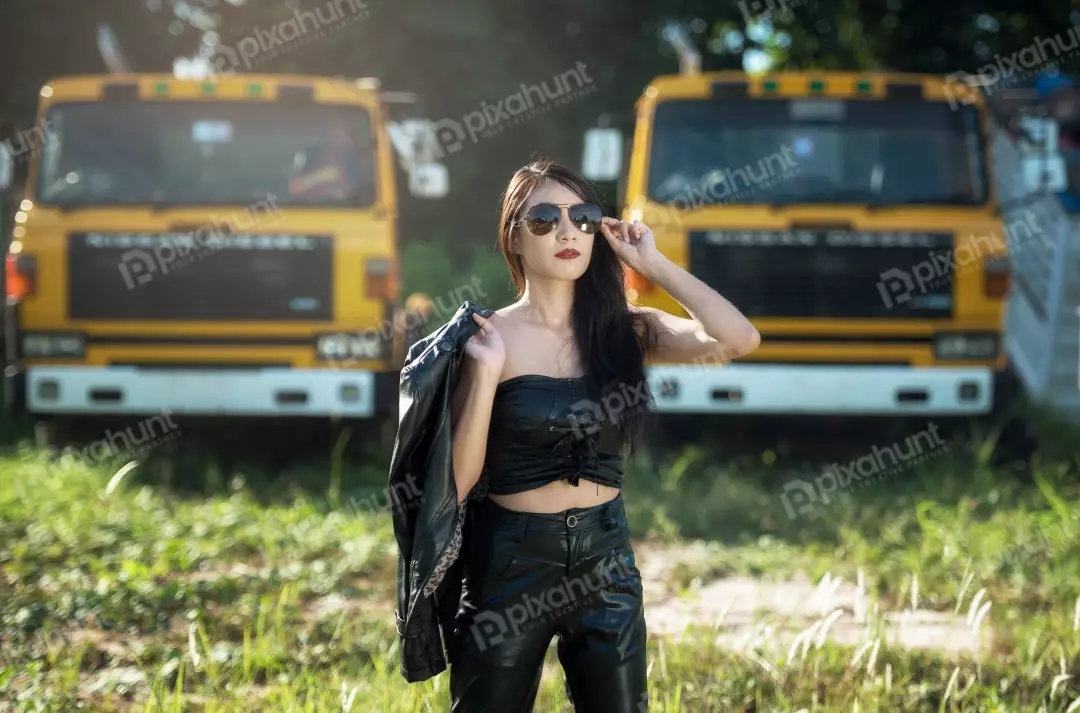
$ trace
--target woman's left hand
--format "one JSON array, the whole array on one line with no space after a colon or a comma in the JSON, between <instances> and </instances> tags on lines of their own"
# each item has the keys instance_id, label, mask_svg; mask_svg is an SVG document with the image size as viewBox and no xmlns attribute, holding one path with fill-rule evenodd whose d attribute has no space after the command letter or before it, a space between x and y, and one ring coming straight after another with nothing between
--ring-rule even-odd
<instances>
[{"instance_id":1,"label":"woman's left hand","mask_svg":"<svg viewBox=\"0 0 1080 713\"><path fill-rule=\"evenodd\" d=\"M651 229L641 221L628 222L609 217L603 217L600 231L619 258L628 266L638 272L644 274L662 257L657 248Z\"/></svg>"}]
</instances>

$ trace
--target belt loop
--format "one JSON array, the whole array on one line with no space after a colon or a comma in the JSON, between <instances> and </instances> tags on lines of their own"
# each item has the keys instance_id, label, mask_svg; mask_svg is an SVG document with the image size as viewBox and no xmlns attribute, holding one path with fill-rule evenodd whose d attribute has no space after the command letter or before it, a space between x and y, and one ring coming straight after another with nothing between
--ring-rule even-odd
<instances>
[{"instance_id":1,"label":"belt loop","mask_svg":"<svg viewBox=\"0 0 1080 713\"><path fill-rule=\"evenodd\" d=\"M521 543L524 539L526 534L529 517L529 513L523 513L521 517L521 522L520 527L517 534L517 541Z\"/></svg>"},{"instance_id":2,"label":"belt loop","mask_svg":"<svg viewBox=\"0 0 1080 713\"><path fill-rule=\"evenodd\" d=\"M605 523L605 528L608 530L615 530L618 524L618 520L617 509L615 505L616 500L610 501L606 504Z\"/></svg>"}]
</instances>

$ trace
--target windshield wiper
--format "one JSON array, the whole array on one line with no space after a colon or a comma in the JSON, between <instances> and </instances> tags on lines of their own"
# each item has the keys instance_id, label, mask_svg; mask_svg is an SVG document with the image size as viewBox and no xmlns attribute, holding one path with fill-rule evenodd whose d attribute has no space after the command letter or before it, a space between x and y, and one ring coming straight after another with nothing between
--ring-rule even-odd
<instances>
[{"instance_id":1,"label":"windshield wiper","mask_svg":"<svg viewBox=\"0 0 1080 713\"><path fill-rule=\"evenodd\" d=\"M910 198L871 205L871 209L888 209L903 208L911 206L938 206L973 207L983 205L968 193L957 193L948 195Z\"/></svg>"},{"instance_id":2,"label":"windshield wiper","mask_svg":"<svg viewBox=\"0 0 1080 713\"><path fill-rule=\"evenodd\" d=\"M46 188L42 193L45 198L44 203L53 205L62 215L81 207L78 200L63 200L62 197L73 184L69 184L66 180L62 179L56 181Z\"/></svg>"},{"instance_id":3,"label":"windshield wiper","mask_svg":"<svg viewBox=\"0 0 1080 713\"><path fill-rule=\"evenodd\" d=\"M869 193L864 189L829 189L810 193L798 194L767 202L771 208L776 209L799 204L826 204L831 202L877 206L884 205L874 198L880 198L877 194Z\"/></svg>"}]
</instances>

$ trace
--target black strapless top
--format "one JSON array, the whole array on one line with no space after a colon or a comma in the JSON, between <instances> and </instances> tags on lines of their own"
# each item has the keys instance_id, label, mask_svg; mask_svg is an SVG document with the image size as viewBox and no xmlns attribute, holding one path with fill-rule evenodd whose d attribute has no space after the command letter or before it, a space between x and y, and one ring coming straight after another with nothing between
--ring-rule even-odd
<instances>
[{"instance_id":1,"label":"black strapless top","mask_svg":"<svg viewBox=\"0 0 1080 713\"><path fill-rule=\"evenodd\" d=\"M513 494L537 488L564 478L576 487L582 479L619 489L623 476L622 442L614 422L601 416L602 409L587 395L584 378L564 378L530 374L510 378L498 385L494 400L484 468L488 492L494 494Z\"/></svg>"}]
</instances>

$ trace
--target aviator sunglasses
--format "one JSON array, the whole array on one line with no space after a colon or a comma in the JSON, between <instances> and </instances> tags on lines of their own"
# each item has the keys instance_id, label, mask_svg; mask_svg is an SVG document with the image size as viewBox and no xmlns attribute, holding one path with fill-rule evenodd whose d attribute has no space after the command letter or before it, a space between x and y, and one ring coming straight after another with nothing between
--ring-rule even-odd
<instances>
[{"instance_id":1,"label":"aviator sunglasses","mask_svg":"<svg viewBox=\"0 0 1080 713\"><path fill-rule=\"evenodd\" d=\"M593 203L565 204L539 203L530 207L523 218L514 222L514 228L526 223L531 232L537 235L546 235L560 222L563 210L567 211L570 220L578 229L587 234L596 234L600 229L602 218L602 209Z\"/></svg>"}]
</instances>

